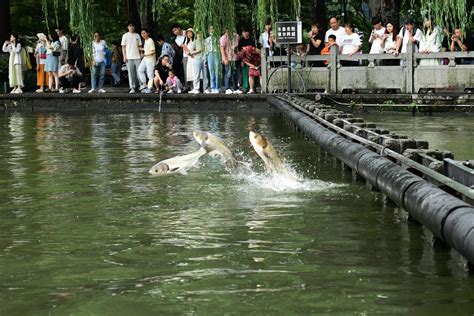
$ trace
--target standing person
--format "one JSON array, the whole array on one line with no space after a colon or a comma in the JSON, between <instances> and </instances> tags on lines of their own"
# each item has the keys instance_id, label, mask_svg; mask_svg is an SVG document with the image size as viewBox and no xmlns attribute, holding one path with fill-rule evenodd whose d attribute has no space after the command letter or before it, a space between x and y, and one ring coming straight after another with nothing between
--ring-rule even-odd
<instances>
[{"instance_id":1,"label":"standing person","mask_svg":"<svg viewBox=\"0 0 474 316\"><path fill-rule=\"evenodd\" d=\"M121 84L121 71L122 59L121 52L119 48L119 45L117 41L113 41L112 43L111 60L111 72L113 80L113 86L118 88Z\"/></svg>"},{"instance_id":2,"label":"standing person","mask_svg":"<svg viewBox=\"0 0 474 316\"><path fill-rule=\"evenodd\" d=\"M135 25L133 22L129 22L127 27L129 32L123 34L121 43L122 47L123 62L127 65L127 69L129 81L129 86L130 90L129 93L135 93L137 78L137 71L139 67L140 63L140 51L141 41L140 36L135 31Z\"/></svg>"},{"instance_id":3,"label":"standing person","mask_svg":"<svg viewBox=\"0 0 474 316\"><path fill-rule=\"evenodd\" d=\"M22 89L24 85L23 83L22 60L22 46L19 38L17 34L12 33L9 40L5 41L2 48L3 52L10 54L9 59L9 84L12 89L11 93L23 93Z\"/></svg>"},{"instance_id":4,"label":"standing person","mask_svg":"<svg viewBox=\"0 0 474 316\"><path fill-rule=\"evenodd\" d=\"M220 91L219 68L220 62L220 53L218 41L217 37L214 35L214 31L213 26L209 26L209 37L205 41L205 48L207 55L207 60L210 77L211 94L218 94Z\"/></svg>"},{"instance_id":5,"label":"standing person","mask_svg":"<svg viewBox=\"0 0 474 316\"><path fill-rule=\"evenodd\" d=\"M372 24L373 28L368 42L372 44L370 49L369 54L379 54L384 52L384 50L382 46L382 41L386 32L385 26L384 28L380 17L375 17L372 20Z\"/></svg>"},{"instance_id":6,"label":"standing person","mask_svg":"<svg viewBox=\"0 0 474 316\"><path fill-rule=\"evenodd\" d=\"M310 35L309 42L307 49L307 54L310 55L321 55L321 52L323 48L323 40L324 40L322 32L320 30L320 25L317 23L313 23L311 26L311 31L309 35ZM324 66L324 62L322 61L311 61L310 64L311 67L322 67Z\"/></svg>"},{"instance_id":7,"label":"standing person","mask_svg":"<svg viewBox=\"0 0 474 316\"><path fill-rule=\"evenodd\" d=\"M57 34L53 32L51 35L51 40L46 42L46 49L47 47L46 55L46 59L45 70L48 74L49 79L48 82L48 87L51 92L57 92L59 89L59 80L58 76L59 60L61 45L59 41L59 38ZM53 79L55 84L53 89Z\"/></svg>"},{"instance_id":8,"label":"standing person","mask_svg":"<svg viewBox=\"0 0 474 316\"><path fill-rule=\"evenodd\" d=\"M189 47L188 45L189 51L189 55L191 59L188 62L188 67L190 62L193 62L193 68L194 72L192 75L193 85L193 89L188 93L193 94L200 94L200 80L202 76L203 60L202 61L203 56L202 51L202 33L197 31L196 38Z\"/></svg>"},{"instance_id":9,"label":"standing person","mask_svg":"<svg viewBox=\"0 0 474 316\"><path fill-rule=\"evenodd\" d=\"M156 53L154 41L150 36L148 29L143 28L140 35L144 38L144 48L140 50L143 52L143 58L138 69L138 74L141 86L140 85L140 90L144 93L150 93L153 86L154 69L156 62Z\"/></svg>"},{"instance_id":10,"label":"standing person","mask_svg":"<svg viewBox=\"0 0 474 316\"><path fill-rule=\"evenodd\" d=\"M60 67L58 74L59 79L61 83L63 89L59 92L64 94L67 90L73 88L72 93L81 93L79 86L82 80L82 74L79 69L75 66L75 62L73 60L69 60L68 63Z\"/></svg>"},{"instance_id":11,"label":"standing person","mask_svg":"<svg viewBox=\"0 0 474 316\"><path fill-rule=\"evenodd\" d=\"M441 48L440 34L439 29L433 26L431 21L429 18L425 18L424 25L424 32L423 32L419 47L420 53L428 54L431 53L439 52ZM419 65L440 65L440 60L438 59L420 59Z\"/></svg>"},{"instance_id":12,"label":"standing person","mask_svg":"<svg viewBox=\"0 0 474 316\"><path fill-rule=\"evenodd\" d=\"M249 69L247 64L242 61L242 57L244 47L250 46L255 47L255 41L250 37L250 33L248 29L244 27L241 34L243 36L239 40L238 49L240 58L238 59L240 60L237 64L237 69L238 73L241 77L241 86L244 93L249 92Z\"/></svg>"},{"instance_id":13,"label":"standing person","mask_svg":"<svg viewBox=\"0 0 474 316\"><path fill-rule=\"evenodd\" d=\"M273 56L274 42L271 41L271 37L270 35L272 32L272 23L270 19L265 22L264 32L260 35L259 42L259 43L264 51L265 49L266 56Z\"/></svg>"},{"instance_id":14,"label":"standing person","mask_svg":"<svg viewBox=\"0 0 474 316\"><path fill-rule=\"evenodd\" d=\"M451 37L450 52L457 52L474 51L474 39L472 35L469 35L466 37L463 36L463 32L460 28L456 28L453 33ZM474 59L470 58L464 58L460 59L456 58L455 61L458 64L470 64L474 63Z\"/></svg>"},{"instance_id":15,"label":"standing person","mask_svg":"<svg viewBox=\"0 0 474 316\"><path fill-rule=\"evenodd\" d=\"M386 28L384 36L382 37L381 46L386 54L392 54L396 51L397 32L391 22L386 23ZM399 64L399 60L384 60L382 65L395 65Z\"/></svg>"},{"instance_id":16,"label":"standing person","mask_svg":"<svg viewBox=\"0 0 474 316\"><path fill-rule=\"evenodd\" d=\"M48 77L44 70L46 62L46 44L47 38L44 33L38 33L37 36L39 40L37 46L36 46L34 55L36 60L37 80L37 84L38 88L36 91L38 94L44 92L44 87L47 87L48 83Z\"/></svg>"},{"instance_id":17,"label":"standing person","mask_svg":"<svg viewBox=\"0 0 474 316\"><path fill-rule=\"evenodd\" d=\"M354 33L354 26L350 23L345 23L345 35L342 41L342 43L339 49L339 54L349 55L351 58L355 54L360 50L362 44L359 35L356 33ZM340 65L347 66L358 66L358 61L346 60L342 60ZM337 43L337 37L336 40Z\"/></svg>"},{"instance_id":18,"label":"standing person","mask_svg":"<svg viewBox=\"0 0 474 316\"><path fill-rule=\"evenodd\" d=\"M243 61L249 68L249 79L250 89L247 94L251 94L255 93L255 78L260 78L261 74L260 70L261 62L260 52L256 48L252 46L247 46L243 48Z\"/></svg>"},{"instance_id":19,"label":"standing person","mask_svg":"<svg viewBox=\"0 0 474 316\"><path fill-rule=\"evenodd\" d=\"M185 74L185 70L187 65L187 55L184 54L185 41L186 37L185 33L182 28L179 24L174 24L171 29L172 33L175 37L174 41L172 45L175 51L175 56L173 60L173 68L175 71L175 75L179 78L182 83L186 82Z\"/></svg>"},{"instance_id":20,"label":"standing person","mask_svg":"<svg viewBox=\"0 0 474 316\"><path fill-rule=\"evenodd\" d=\"M237 86L236 65L237 57L235 52L238 46L239 38L238 34L234 33L230 36L228 28L220 39L220 48L222 63L224 66L224 78L225 94L241 93Z\"/></svg>"},{"instance_id":21,"label":"standing person","mask_svg":"<svg viewBox=\"0 0 474 316\"><path fill-rule=\"evenodd\" d=\"M398 56L399 53L407 53L407 47L409 42L415 44L415 52L418 52L418 45L422 38L422 33L419 29L415 27L413 19L409 16L405 21L405 25L401 29L397 36L396 48L393 55Z\"/></svg>"},{"instance_id":22,"label":"standing person","mask_svg":"<svg viewBox=\"0 0 474 316\"><path fill-rule=\"evenodd\" d=\"M195 58L192 53L193 50L195 45L195 34L193 28L188 28L190 29L186 30L186 35L184 51L185 53L188 57L185 70L185 77L187 81L186 85L188 86L188 82L194 82L195 66L194 58Z\"/></svg>"},{"instance_id":23,"label":"standing person","mask_svg":"<svg viewBox=\"0 0 474 316\"><path fill-rule=\"evenodd\" d=\"M58 28L54 30L57 34L58 35L61 46L60 52L61 52L60 56L59 57L59 64L62 65L66 64L66 62L68 59L68 55L69 41L68 39L63 32L62 28Z\"/></svg>"},{"instance_id":24,"label":"standing person","mask_svg":"<svg viewBox=\"0 0 474 316\"><path fill-rule=\"evenodd\" d=\"M346 28L340 27L338 19L335 17L331 17L330 22L329 20L330 29L325 33L325 37L324 42L327 43L329 35L335 35L336 37L336 44L339 46L343 45L342 44L342 40L346 34L345 29Z\"/></svg>"},{"instance_id":25,"label":"standing person","mask_svg":"<svg viewBox=\"0 0 474 316\"><path fill-rule=\"evenodd\" d=\"M173 48L170 44L165 41L163 34L159 33L157 36L157 42L161 47L161 53L159 57L166 56L164 55L168 56L169 59L171 64L173 64L175 53L174 49Z\"/></svg>"},{"instance_id":26,"label":"standing person","mask_svg":"<svg viewBox=\"0 0 474 316\"><path fill-rule=\"evenodd\" d=\"M103 88L105 76L106 61L105 60L105 53L107 46L106 42L100 38L100 32L94 32L94 40L92 44L93 52L93 66L91 76L91 90L87 91L90 93L95 92L98 87L98 93L104 93L106 92ZM97 87L97 76L99 76L99 83Z\"/></svg>"}]
</instances>

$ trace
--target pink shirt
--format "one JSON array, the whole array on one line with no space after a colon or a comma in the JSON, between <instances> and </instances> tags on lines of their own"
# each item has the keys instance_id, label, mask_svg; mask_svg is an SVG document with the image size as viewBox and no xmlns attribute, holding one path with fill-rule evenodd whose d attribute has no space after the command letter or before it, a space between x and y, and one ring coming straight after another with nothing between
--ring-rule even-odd
<instances>
[{"instance_id":1,"label":"pink shirt","mask_svg":"<svg viewBox=\"0 0 474 316\"><path fill-rule=\"evenodd\" d=\"M167 78L166 83L167 85L171 87L175 87L177 82L178 77L176 76L172 77L174 78L169 77Z\"/></svg>"},{"instance_id":2,"label":"pink shirt","mask_svg":"<svg viewBox=\"0 0 474 316\"><path fill-rule=\"evenodd\" d=\"M230 61L236 61L237 57L235 51L238 46L239 38L238 34L234 34L233 39L234 40L230 40L228 36L225 33L220 39L220 47L224 47L227 59Z\"/></svg>"}]
</instances>

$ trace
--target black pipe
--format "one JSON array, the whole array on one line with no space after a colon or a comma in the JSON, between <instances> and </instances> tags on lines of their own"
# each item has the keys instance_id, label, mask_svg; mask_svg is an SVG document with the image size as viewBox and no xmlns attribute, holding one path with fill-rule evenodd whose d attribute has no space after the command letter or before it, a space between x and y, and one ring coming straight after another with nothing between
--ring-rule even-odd
<instances>
[{"instance_id":1,"label":"black pipe","mask_svg":"<svg viewBox=\"0 0 474 316\"><path fill-rule=\"evenodd\" d=\"M474 207L451 195L404 169L400 166L357 143L353 143L322 126L305 114L295 109L286 102L274 97L269 97L268 102L277 109L323 149L335 156L366 179L370 183L390 198L400 207L408 211L410 215L429 229L438 237L460 253L472 264L474 264Z\"/></svg>"}]
</instances>

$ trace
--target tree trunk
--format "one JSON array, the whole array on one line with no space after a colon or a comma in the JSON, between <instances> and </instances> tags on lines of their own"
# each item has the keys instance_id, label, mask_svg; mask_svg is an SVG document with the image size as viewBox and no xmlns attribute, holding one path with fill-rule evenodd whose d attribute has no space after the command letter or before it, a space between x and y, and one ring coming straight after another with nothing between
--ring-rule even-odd
<instances>
[{"instance_id":1,"label":"tree trunk","mask_svg":"<svg viewBox=\"0 0 474 316\"><path fill-rule=\"evenodd\" d=\"M312 18L314 22L319 23L321 29L326 29L327 27L326 12L326 7L325 0L312 0L311 10Z\"/></svg>"},{"instance_id":2,"label":"tree trunk","mask_svg":"<svg viewBox=\"0 0 474 316\"><path fill-rule=\"evenodd\" d=\"M384 24L390 21L394 26L397 31L400 27L400 11L402 3L402 0L370 0L369 3L373 16L380 16L383 20Z\"/></svg>"},{"instance_id":3,"label":"tree trunk","mask_svg":"<svg viewBox=\"0 0 474 316\"><path fill-rule=\"evenodd\" d=\"M139 9L139 4L141 3L136 3L140 1L141 0L124 0L128 19L129 22L133 22L135 24L136 28L136 32L140 32L141 27L141 21L138 9Z\"/></svg>"},{"instance_id":4,"label":"tree trunk","mask_svg":"<svg viewBox=\"0 0 474 316\"><path fill-rule=\"evenodd\" d=\"M11 29L10 10L10 1L8 0L1 0L0 3L0 41L2 45L5 40L6 40L10 38Z\"/></svg>"}]
</instances>

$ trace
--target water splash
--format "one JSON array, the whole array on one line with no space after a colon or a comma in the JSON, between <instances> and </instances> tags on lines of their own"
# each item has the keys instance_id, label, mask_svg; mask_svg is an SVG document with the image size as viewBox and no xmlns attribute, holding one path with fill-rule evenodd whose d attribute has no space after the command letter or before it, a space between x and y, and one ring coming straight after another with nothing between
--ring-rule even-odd
<instances>
[{"instance_id":1,"label":"water splash","mask_svg":"<svg viewBox=\"0 0 474 316\"><path fill-rule=\"evenodd\" d=\"M250 161L241 162L239 167L232 177L241 183L240 190L247 191L254 191L255 189L268 191L281 192L316 192L343 186L344 185L331 183L315 179L307 179L297 173L291 165L286 164L287 168L294 177L293 178L283 175L277 174L267 171L256 171L252 162Z\"/></svg>"}]
</instances>

